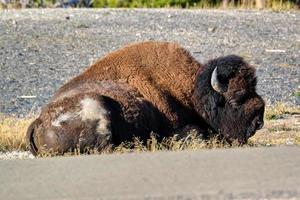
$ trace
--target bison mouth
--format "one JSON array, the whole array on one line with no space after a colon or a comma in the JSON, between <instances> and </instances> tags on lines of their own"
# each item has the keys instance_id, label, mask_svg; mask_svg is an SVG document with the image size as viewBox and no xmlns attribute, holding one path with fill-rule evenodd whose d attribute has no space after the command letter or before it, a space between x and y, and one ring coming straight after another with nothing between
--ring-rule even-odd
<instances>
[{"instance_id":1,"label":"bison mouth","mask_svg":"<svg viewBox=\"0 0 300 200\"><path fill-rule=\"evenodd\" d=\"M261 129L263 127L263 123L262 123L258 126L252 126L247 129L245 134L242 134L240 135L244 137L242 137L237 139L238 143L242 145L247 144L249 138L253 136L256 132L256 131Z\"/></svg>"},{"instance_id":2,"label":"bison mouth","mask_svg":"<svg viewBox=\"0 0 300 200\"><path fill-rule=\"evenodd\" d=\"M229 145L234 146L241 146L247 144L249 138L254 135L256 131L254 130L248 130L247 129L246 134L242 134L242 133L234 135L230 134L225 134L223 137L224 139Z\"/></svg>"}]
</instances>

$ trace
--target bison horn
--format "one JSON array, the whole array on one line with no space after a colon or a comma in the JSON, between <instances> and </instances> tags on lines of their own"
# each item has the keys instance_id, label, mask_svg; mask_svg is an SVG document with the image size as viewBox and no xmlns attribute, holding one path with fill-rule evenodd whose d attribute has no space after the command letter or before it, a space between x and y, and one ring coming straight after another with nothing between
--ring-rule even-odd
<instances>
[{"instance_id":1,"label":"bison horn","mask_svg":"<svg viewBox=\"0 0 300 200\"><path fill-rule=\"evenodd\" d=\"M214 90L217 91L217 92L222 94L222 93L226 92L227 88L227 86L219 82L218 78L217 77L217 67L216 67L213 72L211 78L211 84Z\"/></svg>"}]
</instances>

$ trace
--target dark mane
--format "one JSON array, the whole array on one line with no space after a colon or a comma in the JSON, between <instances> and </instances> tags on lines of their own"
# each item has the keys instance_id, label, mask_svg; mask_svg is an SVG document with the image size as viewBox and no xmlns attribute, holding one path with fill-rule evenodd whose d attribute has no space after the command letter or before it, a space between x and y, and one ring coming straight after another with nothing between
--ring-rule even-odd
<instances>
[{"instance_id":1,"label":"dark mane","mask_svg":"<svg viewBox=\"0 0 300 200\"><path fill-rule=\"evenodd\" d=\"M264 103L261 97L256 92L256 86L257 80L255 74L255 69L247 63L241 57L233 55L222 57L208 61L199 72L194 87L194 92L192 98L194 105L194 107L197 112L211 127L214 133L224 135L228 135L229 138L243 138L244 141L248 138L247 129L253 129L251 124L250 124L254 117L249 115L256 107L258 111L255 115L259 115L261 120L263 113ZM212 73L217 67L217 78L220 84L224 85L226 89L223 93L216 91L211 84ZM257 129L251 131L251 135L256 130Z\"/></svg>"}]
</instances>

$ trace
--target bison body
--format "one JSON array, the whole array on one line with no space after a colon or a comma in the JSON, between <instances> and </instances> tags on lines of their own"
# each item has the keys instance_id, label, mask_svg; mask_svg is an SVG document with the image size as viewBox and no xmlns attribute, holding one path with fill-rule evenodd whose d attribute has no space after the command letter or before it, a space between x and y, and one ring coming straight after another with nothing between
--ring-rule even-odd
<instances>
[{"instance_id":1,"label":"bison body","mask_svg":"<svg viewBox=\"0 0 300 200\"><path fill-rule=\"evenodd\" d=\"M132 101L136 103L125 106L128 110L140 104L135 101L140 98L149 103L141 103L143 109L147 112L142 111L142 116L148 112L156 112L150 117L133 117L137 127L136 132L144 138L148 138L148 130L157 130L161 136L165 136L190 124L195 125L206 131L208 136L217 134L222 136L230 142L237 140L241 143L245 143L249 137L253 135L257 129L261 128L263 124L264 102L256 92L256 84L255 69L238 56L227 56L211 60L203 65L197 62L185 49L174 43L162 42L142 42L123 47L103 57L85 71L65 84L57 91L52 100L54 102L60 100L62 105L63 99L69 96L74 90L74 86L81 88L82 82L91 81L89 82L107 81L111 84L124 83L129 89L138 92L133 98L125 99L124 103ZM95 94L106 95L109 91L104 92L94 91ZM119 142L133 136L129 134L129 137L119 137ZM119 115L120 111L113 110L109 113ZM110 118L111 122L115 123L118 119ZM123 93L118 93L120 99L123 95L128 97ZM126 109L121 112L126 113ZM126 134L124 129L123 134Z\"/></svg>"},{"instance_id":2,"label":"bison body","mask_svg":"<svg viewBox=\"0 0 300 200\"><path fill-rule=\"evenodd\" d=\"M133 139L133 137L138 137L144 141L149 138L151 132L158 132L160 129L159 125L160 115L158 111L136 91L126 84L107 81L102 81L98 82L82 82L74 84L72 88L59 95L43 108L41 114L30 126L27 133L27 138L31 152L35 155L45 152L51 153L60 154L77 149L83 152L89 149L103 150L110 145L117 145L124 141Z\"/></svg>"},{"instance_id":3,"label":"bison body","mask_svg":"<svg viewBox=\"0 0 300 200\"><path fill-rule=\"evenodd\" d=\"M259 128L261 128L263 123L264 103L262 99L256 92L256 80L255 69L247 63L240 57L234 55L222 57L208 61L206 64L201 64L194 59L187 50L174 43L149 41L126 46L103 57L81 74L70 81L60 88L56 95L66 90L75 83L82 80L113 80L124 81L137 90L141 95L155 106L162 114L164 118L164 124L166 129L176 129L181 128L188 124L195 124L211 133L224 136L229 141L238 140L243 144Z\"/></svg>"}]
</instances>

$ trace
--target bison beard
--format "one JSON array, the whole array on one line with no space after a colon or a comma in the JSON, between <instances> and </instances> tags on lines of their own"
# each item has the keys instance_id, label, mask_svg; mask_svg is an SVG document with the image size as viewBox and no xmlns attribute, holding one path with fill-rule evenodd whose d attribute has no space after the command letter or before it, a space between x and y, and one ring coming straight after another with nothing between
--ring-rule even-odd
<instances>
[{"instance_id":1,"label":"bison beard","mask_svg":"<svg viewBox=\"0 0 300 200\"><path fill-rule=\"evenodd\" d=\"M120 83L126 83L131 90L135 90L152 108L141 112L149 111L152 109L158 112L159 120L152 118L153 121L160 123L156 132L162 136L171 136L174 131L181 129L188 125L195 125L206 131L207 137L218 134L222 136L230 142L237 140L242 144L246 142L248 138L254 134L256 130L262 127L263 123L264 103L262 99L256 92L256 84L255 69L247 64L242 58L235 55L218 58L210 61L204 65L200 64L191 56L187 50L174 43L162 42L143 42L123 47L105 56L79 75L68 82L59 89L53 97L52 101L68 96L70 91L75 87L80 87L81 82L96 82L109 80L112 85ZM141 127L141 133L147 132L150 121L140 121L134 118L138 126ZM119 140L124 141L128 137L120 137ZM111 119L111 123L115 123L116 119ZM100 93L105 96L105 93Z\"/></svg>"}]
</instances>

